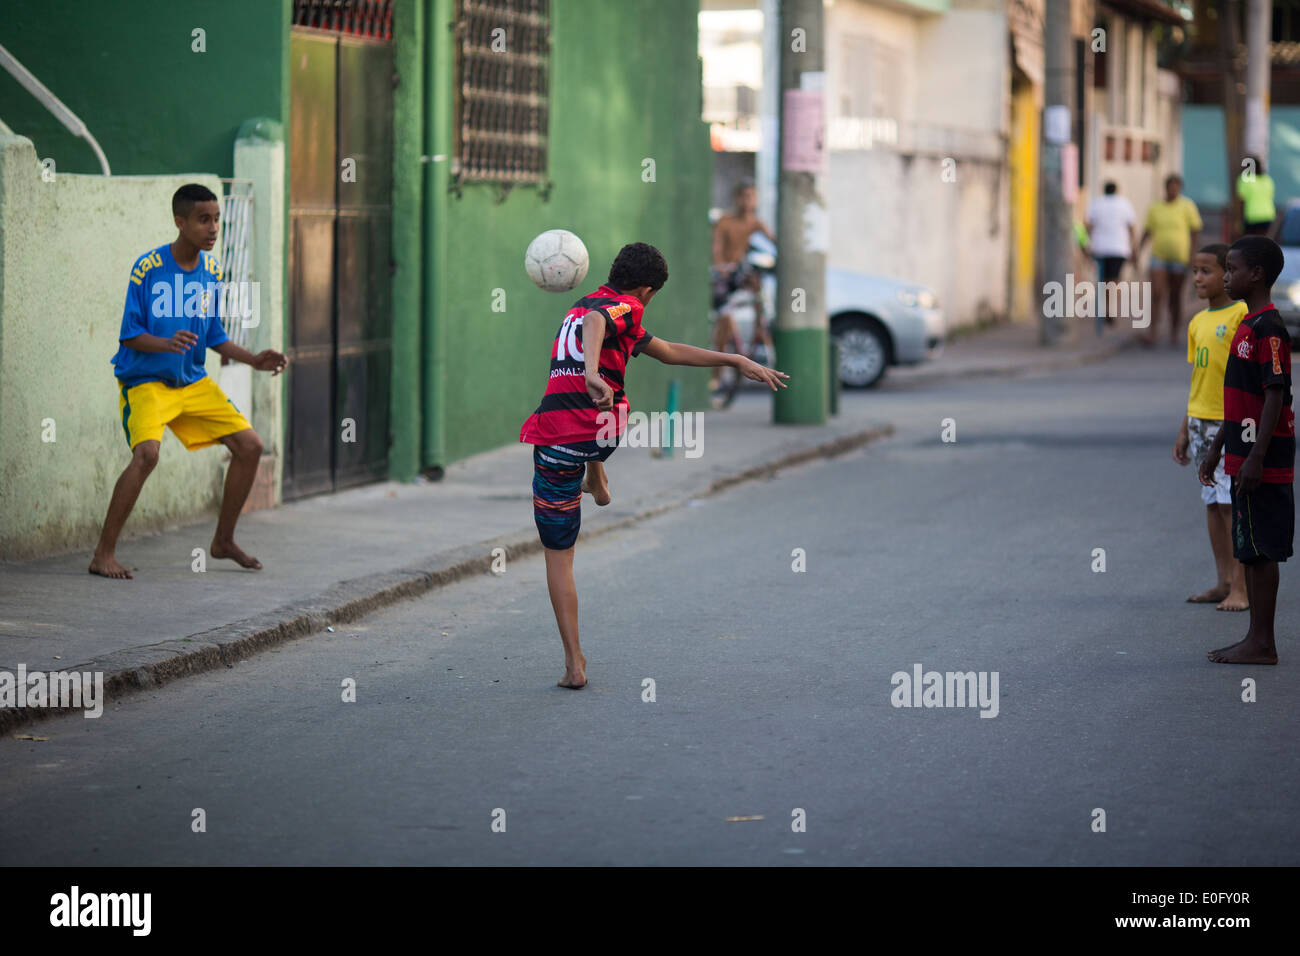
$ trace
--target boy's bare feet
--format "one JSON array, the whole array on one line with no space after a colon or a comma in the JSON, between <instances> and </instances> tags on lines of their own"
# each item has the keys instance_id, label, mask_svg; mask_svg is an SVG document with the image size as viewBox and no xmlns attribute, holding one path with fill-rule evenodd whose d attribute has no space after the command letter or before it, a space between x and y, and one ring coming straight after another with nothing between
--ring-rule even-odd
<instances>
[{"instance_id":1,"label":"boy's bare feet","mask_svg":"<svg viewBox=\"0 0 1300 956\"><path fill-rule=\"evenodd\" d=\"M234 560L244 568L259 570L264 566L257 559L248 555L232 541L220 545L215 539L210 543L209 554L213 558Z\"/></svg>"},{"instance_id":2,"label":"boy's bare feet","mask_svg":"<svg viewBox=\"0 0 1300 956\"><path fill-rule=\"evenodd\" d=\"M580 489L585 493L590 493L598 507L607 505L612 501L607 480L602 471L599 480L593 484L592 479L592 470L587 467Z\"/></svg>"},{"instance_id":3,"label":"boy's bare feet","mask_svg":"<svg viewBox=\"0 0 1300 956\"><path fill-rule=\"evenodd\" d=\"M1275 647L1248 637L1233 645L1208 652L1209 660L1216 663L1247 664L1261 664L1274 665L1278 662Z\"/></svg>"},{"instance_id":4,"label":"boy's bare feet","mask_svg":"<svg viewBox=\"0 0 1300 956\"><path fill-rule=\"evenodd\" d=\"M96 552L88 569L89 573L116 579L133 579L132 572L117 561L113 555L101 556Z\"/></svg>"},{"instance_id":5,"label":"boy's bare feet","mask_svg":"<svg viewBox=\"0 0 1300 956\"><path fill-rule=\"evenodd\" d=\"M563 677L557 682L557 686L573 689L582 689L587 683L585 672L586 656L580 656L578 664L574 666L566 662L566 668Z\"/></svg>"},{"instance_id":6,"label":"boy's bare feet","mask_svg":"<svg viewBox=\"0 0 1300 956\"><path fill-rule=\"evenodd\" d=\"M1229 587L1225 585L1219 585L1206 591L1201 594L1187 598L1187 603L1216 603L1223 602L1229 595Z\"/></svg>"},{"instance_id":7,"label":"boy's bare feet","mask_svg":"<svg viewBox=\"0 0 1300 956\"><path fill-rule=\"evenodd\" d=\"M1249 601L1247 595L1234 592L1230 592L1223 601L1216 606L1216 610L1222 611L1239 612L1249 610Z\"/></svg>"}]
</instances>

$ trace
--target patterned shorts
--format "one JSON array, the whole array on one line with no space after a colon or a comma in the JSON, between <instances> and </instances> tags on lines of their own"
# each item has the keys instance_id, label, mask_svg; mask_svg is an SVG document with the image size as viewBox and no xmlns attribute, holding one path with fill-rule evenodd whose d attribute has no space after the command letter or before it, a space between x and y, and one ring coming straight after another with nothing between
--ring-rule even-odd
<instances>
[{"instance_id":1,"label":"patterned shorts","mask_svg":"<svg viewBox=\"0 0 1300 956\"><path fill-rule=\"evenodd\" d=\"M1220 422L1192 417L1187 418L1189 441L1189 451L1198 474L1201 463L1204 461L1220 427ZM1226 474L1223 455L1214 473L1215 486L1199 485L1203 504L1231 504L1230 480Z\"/></svg>"},{"instance_id":2,"label":"patterned shorts","mask_svg":"<svg viewBox=\"0 0 1300 956\"><path fill-rule=\"evenodd\" d=\"M587 461L606 461L616 449L616 445L601 445L595 440L548 446L534 446L533 504L535 521L543 547L553 550L565 550L574 546L580 530L582 483Z\"/></svg>"}]
</instances>

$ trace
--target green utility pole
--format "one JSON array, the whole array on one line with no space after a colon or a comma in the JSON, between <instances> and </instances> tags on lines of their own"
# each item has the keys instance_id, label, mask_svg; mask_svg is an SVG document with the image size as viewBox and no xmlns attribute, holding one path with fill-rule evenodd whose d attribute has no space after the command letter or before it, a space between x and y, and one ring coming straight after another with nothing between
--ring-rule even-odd
<instances>
[{"instance_id":1,"label":"green utility pole","mask_svg":"<svg viewBox=\"0 0 1300 956\"><path fill-rule=\"evenodd\" d=\"M788 386L774 395L773 422L818 425L827 422L829 361L828 324L825 297L825 271L830 231L824 197L826 150L823 0L781 0L778 29L780 54L778 248L778 296L774 343L777 367L790 376Z\"/></svg>"}]
</instances>

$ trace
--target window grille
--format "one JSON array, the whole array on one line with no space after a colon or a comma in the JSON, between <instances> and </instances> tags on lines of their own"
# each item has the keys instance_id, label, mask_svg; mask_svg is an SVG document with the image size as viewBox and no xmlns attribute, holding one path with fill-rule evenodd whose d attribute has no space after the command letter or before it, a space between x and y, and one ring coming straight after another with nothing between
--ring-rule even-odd
<instances>
[{"instance_id":1,"label":"window grille","mask_svg":"<svg viewBox=\"0 0 1300 956\"><path fill-rule=\"evenodd\" d=\"M293 25L306 27L380 40L392 40L393 0L293 0Z\"/></svg>"},{"instance_id":2,"label":"window grille","mask_svg":"<svg viewBox=\"0 0 1300 956\"><path fill-rule=\"evenodd\" d=\"M229 339L238 345L247 347L260 309L260 303L255 301L256 289L252 285L252 244L254 212L253 183L249 180L222 180L226 188L220 200L220 243L218 259L221 266L223 284L219 292L218 313Z\"/></svg>"},{"instance_id":3,"label":"window grille","mask_svg":"<svg viewBox=\"0 0 1300 956\"><path fill-rule=\"evenodd\" d=\"M452 172L458 181L489 181L507 184L540 184L546 182L549 108L549 0L458 0L456 21L457 71L455 150Z\"/></svg>"}]
</instances>

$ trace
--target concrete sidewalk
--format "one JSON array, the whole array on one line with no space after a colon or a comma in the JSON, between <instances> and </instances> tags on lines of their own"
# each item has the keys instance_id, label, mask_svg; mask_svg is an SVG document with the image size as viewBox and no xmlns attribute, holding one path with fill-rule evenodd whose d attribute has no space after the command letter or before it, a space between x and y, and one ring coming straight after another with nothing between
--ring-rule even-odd
<instances>
[{"instance_id":1,"label":"concrete sidewalk","mask_svg":"<svg viewBox=\"0 0 1300 956\"><path fill-rule=\"evenodd\" d=\"M995 326L986 330L960 335L948 343L937 359L915 366L890 369L880 387L889 388L931 384L950 380L1041 373L1101 361L1138 344L1131 330L1107 328L1102 337L1096 337L1093 320L1076 320L1065 324L1063 343L1048 350L1039 345L1039 330L1037 323L1018 323Z\"/></svg>"},{"instance_id":2,"label":"concrete sidewalk","mask_svg":"<svg viewBox=\"0 0 1300 956\"><path fill-rule=\"evenodd\" d=\"M512 445L451 465L439 483L385 483L299 501L242 517L237 536L242 546L265 564L262 572L243 571L231 562L208 559L205 572L192 570L194 548L208 549L213 520L121 541L117 557L137 572L133 581L113 581L88 574L89 552L77 552L33 562L0 564L0 669L103 671L107 698L234 661L285 640L351 621L377 608L471 574L490 573L494 548L504 548L508 561L540 550L531 510L531 446ZM645 448L620 448L608 465L614 501L607 509L583 502L583 537L603 533L784 467L850 450L891 431L874 416L870 392L842 393L839 415L820 427L772 426L770 400L759 391L746 391L729 411L705 413L700 456L691 459L678 447L672 457L655 457ZM1037 347L1029 329L1014 326L960 340L940 359L918 369L892 371L886 387L911 387L950 378L1041 371L1105 359L1119 350L1117 341L1100 348L1091 342L1049 351ZM49 712L0 709L0 731Z\"/></svg>"}]
</instances>

